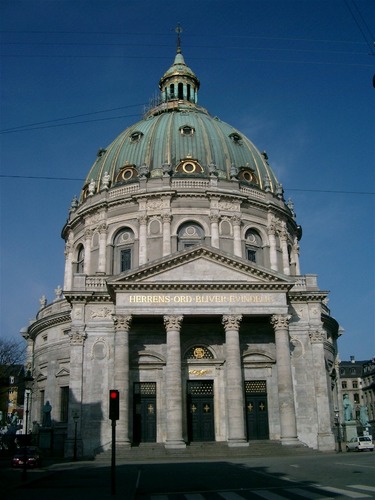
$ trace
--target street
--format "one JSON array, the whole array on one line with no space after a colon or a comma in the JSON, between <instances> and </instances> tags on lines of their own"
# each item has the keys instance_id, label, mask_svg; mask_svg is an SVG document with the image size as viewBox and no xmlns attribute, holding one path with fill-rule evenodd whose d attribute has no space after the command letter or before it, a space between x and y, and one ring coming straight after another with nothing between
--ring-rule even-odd
<instances>
[{"instance_id":1,"label":"street","mask_svg":"<svg viewBox=\"0 0 375 500\"><path fill-rule=\"evenodd\" d=\"M318 499L329 498L375 498L375 454L368 452L363 453L317 454L299 455L295 457L268 457L215 461L183 461L130 464L117 464L116 471L116 493L111 495L111 475L110 466L91 462L77 462L53 465L42 471L28 471L28 483L22 484L21 471L5 470L7 481L15 481L19 486L8 491L8 498L14 500L42 500L46 498L56 500L76 500L118 498L129 500L239 500L257 498L264 498L270 500L304 498Z\"/></svg>"}]
</instances>

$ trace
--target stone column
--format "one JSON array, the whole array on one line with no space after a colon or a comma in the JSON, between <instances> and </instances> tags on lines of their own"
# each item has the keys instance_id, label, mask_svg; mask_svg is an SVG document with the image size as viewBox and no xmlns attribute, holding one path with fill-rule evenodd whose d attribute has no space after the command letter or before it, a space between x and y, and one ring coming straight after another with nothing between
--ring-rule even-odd
<instances>
[{"instance_id":1,"label":"stone column","mask_svg":"<svg viewBox=\"0 0 375 500\"><path fill-rule=\"evenodd\" d=\"M72 316L73 320L71 330L69 335L70 339L70 368L69 399L68 434L66 442L66 450L67 456L73 456L73 451L75 436L75 426L72 415L78 415L77 428L77 455L81 457L84 452L82 445L82 436L81 431L87 422L81 422L86 416L82 413L83 405L83 383L84 361L84 348L85 340L87 336L84 325L82 321L83 315L83 304L73 305Z\"/></svg>"},{"instance_id":2,"label":"stone column","mask_svg":"<svg viewBox=\"0 0 375 500\"><path fill-rule=\"evenodd\" d=\"M294 243L292 249L293 257L295 265L295 275L300 275L300 271L299 254L299 247L298 240L299 239L295 238Z\"/></svg>"},{"instance_id":3,"label":"stone column","mask_svg":"<svg viewBox=\"0 0 375 500\"><path fill-rule=\"evenodd\" d=\"M113 389L117 389L120 393L119 412L119 419L116 424L117 430L117 436L116 440L119 445L130 446L129 431L129 332L131 321L131 315L114 315L115 332L114 343L114 385Z\"/></svg>"},{"instance_id":4,"label":"stone column","mask_svg":"<svg viewBox=\"0 0 375 500\"><path fill-rule=\"evenodd\" d=\"M170 234L171 226L171 220L172 218L170 214L164 214L162 215L163 225L163 256L165 256L170 255L171 251L171 232Z\"/></svg>"},{"instance_id":5,"label":"stone column","mask_svg":"<svg viewBox=\"0 0 375 500\"><path fill-rule=\"evenodd\" d=\"M232 447L239 446L248 446L245 431L244 398L244 391L242 375L239 335L239 328L242 317L241 315L223 315L222 320L225 329L226 349L226 398L227 416L228 414L227 424L228 446Z\"/></svg>"},{"instance_id":6,"label":"stone column","mask_svg":"<svg viewBox=\"0 0 375 500\"><path fill-rule=\"evenodd\" d=\"M99 226L99 249L98 268L98 272L106 273L106 246L107 232L108 228L106 223L104 223Z\"/></svg>"},{"instance_id":7,"label":"stone column","mask_svg":"<svg viewBox=\"0 0 375 500\"><path fill-rule=\"evenodd\" d=\"M332 390L328 386L327 373L325 365L324 344L326 337L325 332L319 328L311 331L309 335L312 351L313 371L315 390L316 407L318 423L318 434L317 438L318 444L318 449L322 451L330 451L335 449L335 442L332 430L331 416L330 411L331 405L328 391Z\"/></svg>"},{"instance_id":8,"label":"stone column","mask_svg":"<svg viewBox=\"0 0 375 500\"><path fill-rule=\"evenodd\" d=\"M88 275L92 274L91 267L91 244L93 232L91 229L86 229L85 232L85 252L84 271L86 275Z\"/></svg>"},{"instance_id":9,"label":"stone column","mask_svg":"<svg viewBox=\"0 0 375 500\"><path fill-rule=\"evenodd\" d=\"M73 279L73 271L72 266L73 258L72 251L73 253L72 238L71 232L65 245L65 261L64 284L64 290L70 290L72 289Z\"/></svg>"},{"instance_id":10,"label":"stone column","mask_svg":"<svg viewBox=\"0 0 375 500\"><path fill-rule=\"evenodd\" d=\"M182 426L182 384L180 334L181 323L184 316L169 315L171 316L164 316L164 322L167 334L167 363L166 367L167 413L167 436L165 448L185 448L186 445L183 439Z\"/></svg>"},{"instance_id":11,"label":"stone column","mask_svg":"<svg viewBox=\"0 0 375 500\"><path fill-rule=\"evenodd\" d=\"M296 420L295 411L293 382L292 377L289 334L289 322L290 316L286 315L273 315L271 320L275 333L276 352L278 383L278 389L280 412L280 421L281 441L283 445L297 444L297 439Z\"/></svg>"},{"instance_id":12,"label":"stone column","mask_svg":"<svg viewBox=\"0 0 375 500\"><path fill-rule=\"evenodd\" d=\"M219 225L218 227L219 219L219 215L215 213L211 213L210 215L211 229L211 246L217 248L221 247L220 246L219 241Z\"/></svg>"},{"instance_id":13,"label":"stone column","mask_svg":"<svg viewBox=\"0 0 375 500\"><path fill-rule=\"evenodd\" d=\"M290 275L289 256L288 252L287 239L287 232L285 227L284 227L280 233L280 237L282 253L283 269L284 274L289 275ZM283 227L285 225L285 223L283 223Z\"/></svg>"},{"instance_id":14,"label":"stone column","mask_svg":"<svg viewBox=\"0 0 375 500\"><path fill-rule=\"evenodd\" d=\"M146 264L147 262L147 216L142 214L139 218L139 265Z\"/></svg>"},{"instance_id":15,"label":"stone column","mask_svg":"<svg viewBox=\"0 0 375 500\"><path fill-rule=\"evenodd\" d=\"M238 216L233 216L232 218L233 230L233 235L234 239L233 244L233 251L234 255L241 257L242 257L242 252L241 231L241 218Z\"/></svg>"},{"instance_id":16,"label":"stone column","mask_svg":"<svg viewBox=\"0 0 375 500\"><path fill-rule=\"evenodd\" d=\"M276 228L274 223L270 223L268 227L268 234L270 246L270 268L276 271L278 270L277 260L276 239Z\"/></svg>"}]
</instances>

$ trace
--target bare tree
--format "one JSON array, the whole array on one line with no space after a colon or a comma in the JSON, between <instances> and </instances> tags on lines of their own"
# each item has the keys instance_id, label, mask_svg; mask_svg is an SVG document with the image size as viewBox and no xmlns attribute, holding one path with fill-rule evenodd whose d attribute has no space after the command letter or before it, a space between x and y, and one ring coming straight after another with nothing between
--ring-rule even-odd
<instances>
[{"instance_id":1,"label":"bare tree","mask_svg":"<svg viewBox=\"0 0 375 500\"><path fill-rule=\"evenodd\" d=\"M14 366L19 365L23 365L25 361L26 343L22 340L20 341L8 339L0 339L0 378L7 377L8 373L12 370Z\"/></svg>"}]
</instances>

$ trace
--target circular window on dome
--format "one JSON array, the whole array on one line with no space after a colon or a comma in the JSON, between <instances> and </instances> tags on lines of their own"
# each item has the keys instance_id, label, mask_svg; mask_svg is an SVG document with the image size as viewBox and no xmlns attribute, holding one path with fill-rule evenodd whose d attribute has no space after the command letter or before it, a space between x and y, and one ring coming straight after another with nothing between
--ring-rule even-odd
<instances>
[{"instance_id":1,"label":"circular window on dome","mask_svg":"<svg viewBox=\"0 0 375 500\"><path fill-rule=\"evenodd\" d=\"M189 174L195 172L196 170L196 165L195 165L191 163L185 163L182 168L182 169L184 172Z\"/></svg>"},{"instance_id":2,"label":"circular window on dome","mask_svg":"<svg viewBox=\"0 0 375 500\"><path fill-rule=\"evenodd\" d=\"M244 169L240 171L238 178L241 181L252 184L259 184L257 177L253 171L249 169Z\"/></svg>"},{"instance_id":3,"label":"circular window on dome","mask_svg":"<svg viewBox=\"0 0 375 500\"><path fill-rule=\"evenodd\" d=\"M200 174L204 173L204 169L203 168L196 160L188 159L189 160L184 160L180 162L177 166L175 170L178 173L188 175L196 174Z\"/></svg>"},{"instance_id":4,"label":"circular window on dome","mask_svg":"<svg viewBox=\"0 0 375 500\"><path fill-rule=\"evenodd\" d=\"M116 182L125 182L131 180L132 178L137 176L137 172L133 166L126 166L121 169L116 178Z\"/></svg>"},{"instance_id":5,"label":"circular window on dome","mask_svg":"<svg viewBox=\"0 0 375 500\"><path fill-rule=\"evenodd\" d=\"M143 133L139 131L134 131L130 136L130 142L134 143L139 141L142 138L144 134Z\"/></svg>"}]
</instances>

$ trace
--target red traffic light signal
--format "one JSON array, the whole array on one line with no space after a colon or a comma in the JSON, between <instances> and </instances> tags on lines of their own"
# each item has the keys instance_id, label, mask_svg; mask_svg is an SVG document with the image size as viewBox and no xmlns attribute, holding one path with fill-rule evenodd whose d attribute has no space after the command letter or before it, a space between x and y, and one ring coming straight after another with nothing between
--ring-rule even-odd
<instances>
[{"instance_id":1,"label":"red traffic light signal","mask_svg":"<svg viewBox=\"0 0 375 500\"><path fill-rule=\"evenodd\" d=\"M109 419L114 420L119 420L119 391L117 390L110 390L109 393Z\"/></svg>"}]
</instances>

